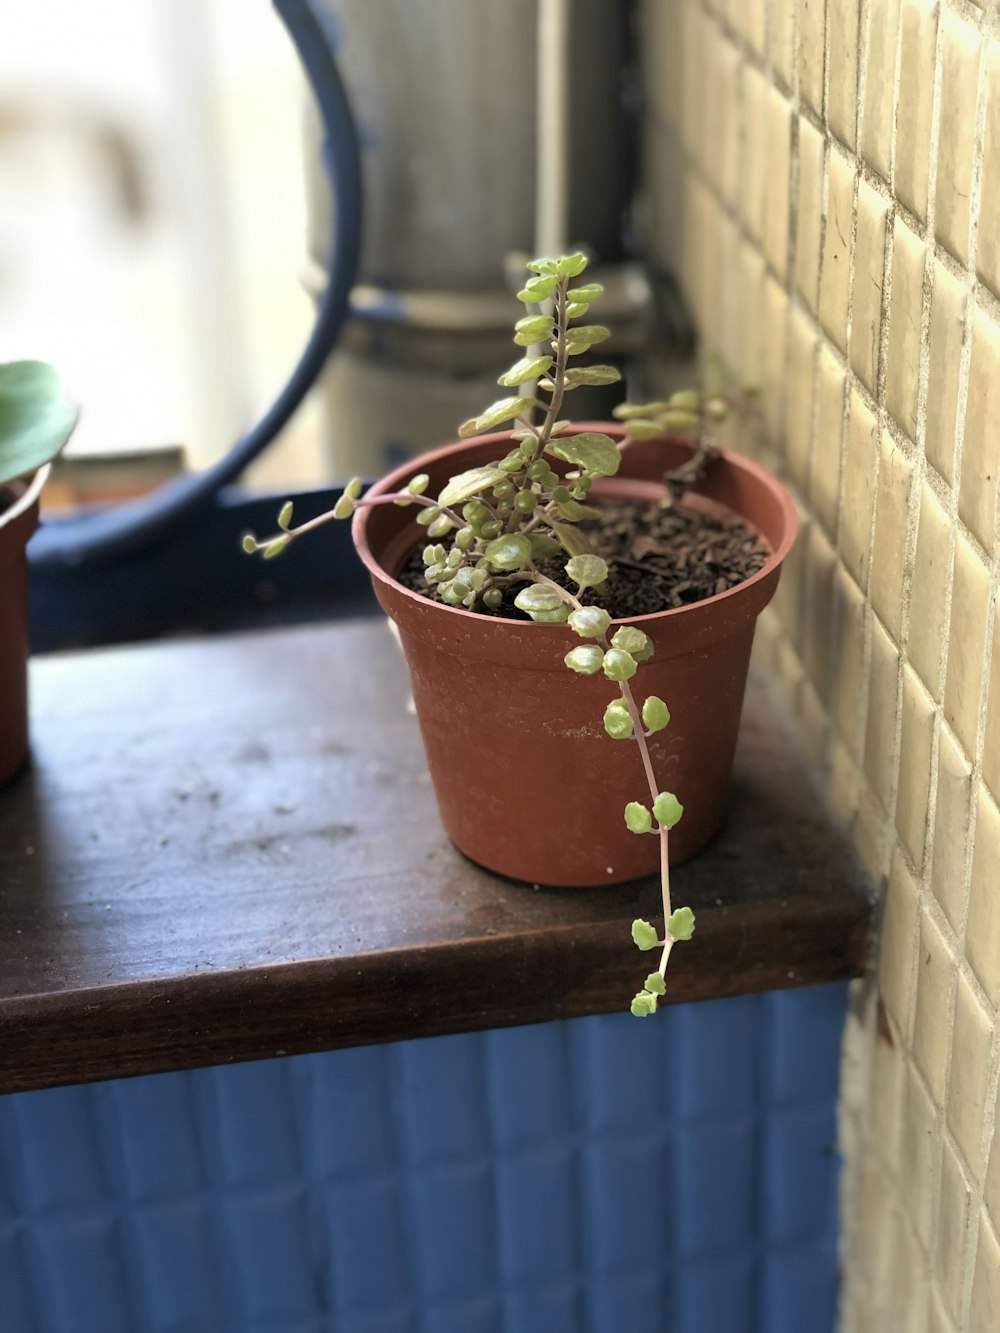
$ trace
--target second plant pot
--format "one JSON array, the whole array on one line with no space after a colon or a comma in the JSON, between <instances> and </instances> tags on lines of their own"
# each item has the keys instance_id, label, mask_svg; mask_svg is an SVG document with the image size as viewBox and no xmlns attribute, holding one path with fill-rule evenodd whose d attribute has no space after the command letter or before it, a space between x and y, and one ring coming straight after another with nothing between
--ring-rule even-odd
<instances>
[{"instance_id":1,"label":"second plant pot","mask_svg":"<svg viewBox=\"0 0 1000 1333\"><path fill-rule=\"evenodd\" d=\"M0 493L0 786L10 781L23 766L28 756L27 666L29 650L26 546L37 525L39 497L49 470L48 465L35 473L31 480L15 483Z\"/></svg>"},{"instance_id":2,"label":"second plant pot","mask_svg":"<svg viewBox=\"0 0 1000 1333\"><path fill-rule=\"evenodd\" d=\"M411 508L383 505L358 509L353 528L355 543L372 576L377 599L399 630L442 822L450 838L468 857L501 875L553 887L618 883L652 873L658 868L658 839L630 834L622 816L627 801L647 799L638 747L610 740L601 722L605 707L619 692L603 675L581 676L567 671L562 658L581 641L566 627L482 615L438 603L405 588L395 577L424 536ZM740 517L761 536L770 553L761 569L735 588L685 607L627 619L651 638L655 655L642 665L640 696L657 693L671 709L671 724L649 740L658 785L677 794L685 816L669 836L672 863L694 855L712 836L723 819L756 619L772 597L798 525L793 501L779 481L752 460L725 451L695 492ZM451 475L501 456L511 445L508 431L441 448L409 462L371 487L370 495L399 491L419 472L430 474L429 495L437 494ZM691 445L667 436L629 445L612 488L617 498L650 499L664 472L690 457ZM574 432L600 430L620 440L624 432L618 424L578 423Z\"/></svg>"}]
</instances>

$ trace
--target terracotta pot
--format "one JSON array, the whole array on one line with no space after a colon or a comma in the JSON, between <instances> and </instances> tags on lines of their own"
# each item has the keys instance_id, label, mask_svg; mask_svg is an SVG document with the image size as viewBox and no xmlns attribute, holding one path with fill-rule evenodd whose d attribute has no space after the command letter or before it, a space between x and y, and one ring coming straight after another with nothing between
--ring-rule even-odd
<instances>
[{"instance_id":1,"label":"terracotta pot","mask_svg":"<svg viewBox=\"0 0 1000 1333\"><path fill-rule=\"evenodd\" d=\"M49 471L48 465L38 471L30 481L17 483L6 489L15 499L0 511L0 785L8 783L27 761L28 752L27 662L29 653L26 544L37 526L39 496Z\"/></svg>"},{"instance_id":2,"label":"terracotta pot","mask_svg":"<svg viewBox=\"0 0 1000 1333\"><path fill-rule=\"evenodd\" d=\"M603 730L603 712L619 688L601 675L586 677L569 673L562 658L580 640L566 627L484 616L439 604L403 588L394 577L416 545L427 541L413 508L384 505L358 509L352 530L357 549L371 573L377 598L399 629L442 821L451 839L469 858L503 875L547 886L578 886L620 882L657 871L658 838L634 835L625 828L622 809L629 800L649 801L638 748L633 741L613 741ZM628 619L650 637L656 650L632 680L638 699L657 693L671 708L671 724L649 742L659 788L675 792L686 812L670 836L671 861L677 864L706 844L723 818L756 618L772 597L797 528L796 510L785 488L760 465L727 451L697 493L741 516L763 537L771 552L763 568L738 587L684 608ZM398 491L418 472L429 473L431 496L455 473L502 456L510 448L508 431L441 448L409 462L380 481L370 493ZM690 444L667 436L628 447L618 476L601 487L643 500L663 493L659 478L691 454ZM620 425L579 422L575 430L600 430L621 439Z\"/></svg>"}]
</instances>

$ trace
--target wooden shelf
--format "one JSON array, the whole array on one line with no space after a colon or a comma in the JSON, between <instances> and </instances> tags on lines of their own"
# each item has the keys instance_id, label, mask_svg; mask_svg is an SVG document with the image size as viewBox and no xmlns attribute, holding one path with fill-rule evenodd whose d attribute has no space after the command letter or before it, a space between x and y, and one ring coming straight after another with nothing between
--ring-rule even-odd
<instances>
[{"instance_id":1,"label":"wooden shelf","mask_svg":"<svg viewBox=\"0 0 1000 1333\"><path fill-rule=\"evenodd\" d=\"M383 622L364 619L331 625L92 651L38 659L32 666L35 763L0 799L0 1092L618 1010L626 1007L644 968L628 937L636 914L656 917L659 901L655 881L591 890L536 890L483 872L455 851L440 829L400 656ZM676 896L697 910L698 934L671 960L670 1000L678 1002L857 976L868 964L872 899L865 875L823 806L806 765L763 686L750 683L728 822L710 849L675 873Z\"/></svg>"}]
</instances>

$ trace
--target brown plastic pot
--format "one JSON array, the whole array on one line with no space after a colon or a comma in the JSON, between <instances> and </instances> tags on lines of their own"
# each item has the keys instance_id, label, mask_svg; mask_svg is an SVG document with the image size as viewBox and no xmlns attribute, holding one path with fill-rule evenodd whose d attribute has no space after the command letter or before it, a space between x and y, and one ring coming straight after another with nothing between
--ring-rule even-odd
<instances>
[{"instance_id":1,"label":"brown plastic pot","mask_svg":"<svg viewBox=\"0 0 1000 1333\"><path fill-rule=\"evenodd\" d=\"M622 882L657 870L659 839L629 833L622 817L626 802L649 799L636 743L610 740L603 729L603 712L619 688L600 674L587 677L570 673L562 659L581 640L565 627L481 615L439 604L404 588L394 577L416 545L427 540L412 508L383 505L358 509L352 526L355 543L373 578L376 597L399 630L443 825L453 841L469 858L505 876L555 887ZM677 864L701 849L723 819L756 619L775 592L782 562L796 537L797 515L788 492L769 472L749 459L725 451L697 491L699 504L720 505L740 516L761 535L771 552L763 568L736 588L683 608L628 619L651 637L655 652L633 679L637 697L659 694L672 710L670 726L649 740L659 789L674 791L685 814L670 836L670 860ZM451 475L502 456L510 446L507 431L445 447L412 460L377 483L369 494L398 491L420 471L430 475L429 495L436 494ZM617 496L650 499L662 495L661 475L690 456L691 445L667 436L629 445L618 476L600 485ZM623 428L613 423L579 423L576 431L599 429L619 439Z\"/></svg>"},{"instance_id":2,"label":"brown plastic pot","mask_svg":"<svg viewBox=\"0 0 1000 1333\"><path fill-rule=\"evenodd\" d=\"M6 494L14 496L0 512L0 786L9 782L24 765L28 756L27 662L29 653L26 546L37 525L39 496L49 471L46 465L30 479L7 488Z\"/></svg>"}]
</instances>

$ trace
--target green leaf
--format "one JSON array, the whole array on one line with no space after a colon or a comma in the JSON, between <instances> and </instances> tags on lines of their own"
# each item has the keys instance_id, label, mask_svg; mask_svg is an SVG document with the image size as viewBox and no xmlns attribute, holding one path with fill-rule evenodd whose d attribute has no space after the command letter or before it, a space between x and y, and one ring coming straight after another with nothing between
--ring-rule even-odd
<instances>
[{"instance_id":1,"label":"green leaf","mask_svg":"<svg viewBox=\"0 0 1000 1333\"><path fill-rule=\"evenodd\" d=\"M586 606L573 611L569 618L569 626L582 638L599 638L605 633L611 622L611 618L608 612L601 607Z\"/></svg>"},{"instance_id":2,"label":"green leaf","mask_svg":"<svg viewBox=\"0 0 1000 1333\"><path fill-rule=\"evenodd\" d=\"M554 291L558 281L557 275L543 275L530 279L522 290L517 293L517 299L526 303L535 303L540 302L550 297Z\"/></svg>"},{"instance_id":3,"label":"green leaf","mask_svg":"<svg viewBox=\"0 0 1000 1333\"><path fill-rule=\"evenodd\" d=\"M532 620L538 623L565 623L568 618L569 610L569 604L564 603L559 607L550 611L530 613Z\"/></svg>"},{"instance_id":4,"label":"green leaf","mask_svg":"<svg viewBox=\"0 0 1000 1333\"><path fill-rule=\"evenodd\" d=\"M498 383L508 387L514 387L536 379L547 371L553 363L553 359L549 354L533 357L526 357L519 360L503 375L499 378Z\"/></svg>"},{"instance_id":5,"label":"green leaf","mask_svg":"<svg viewBox=\"0 0 1000 1333\"><path fill-rule=\"evenodd\" d=\"M505 477L505 473L495 466L474 468L458 474L450 479L438 497L440 504L450 507L472 499ZM481 516L485 521L489 511Z\"/></svg>"},{"instance_id":6,"label":"green leaf","mask_svg":"<svg viewBox=\"0 0 1000 1333\"><path fill-rule=\"evenodd\" d=\"M354 502L348 495L344 494L338 500L334 507L333 514L336 519L346 519L353 515L355 508Z\"/></svg>"},{"instance_id":7,"label":"green leaf","mask_svg":"<svg viewBox=\"0 0 1000 1333\"><path fill-rule=\"evenodd\" d=\"M608 576L608 567L605 561L599 556L586 554L571 558L566 565L566 572L580 587L597 586L604 582Z\"/></svg>"},{"instance_id":8,"label":"green leaf","mask_svg":"<svg viewBox=\"0 0 1000 1333\"><path fill-rule=\"evenodd\" d=\"M638 663L651 657L654 652L652 643L643 632L630 626L622 626L615 634L612 639L612 646L630 654Z\"/></svg>"},{"instance_id":9,"label":"green leaf","mask_svg":"<svg viewBox=\"0 0 1000 1333\"><path fill-rule=\"evenodd\" d=\"M78 409L62 401L60 377L53 367L41 361L23 360L0 364L0 485L28 476L53 459L67 443L78 420Z\"/></svg>"},{"instance_id":10,"label":"green leaf","mask_svg":"<svg viewBox=\"0 0 1000 1333\"><path fill-rule=\"evenodd\" d=\"M650 810L641 803L633 801L626 805L624 813L625 822L629 830L636 834L642 834L649 833L652 828L652 820Z\"/></svg>"},{"instance_id":11,"label":"green leaf","mask_svg":"<svg viewBox=\"0 0 1000 1333\"><path fill-rule=\"evenodd\" d=\"M620 373L614 366L603 364L585 367L577 367L567 370L564 379L565 385L571 388L586 385L605 385L618 382L621 378Z\"/></svg>"},{"instance_id":12,"label":"green leaf","mask_svg":"<svg viewBox=\"0 0 1000 1333\"><path fill-rule=\"evenodd\" d=\"M592 548L585 536L569 523L562 523L552 520L551 526L562 548L571 556L591 553ZM571 501L569 507L575 505L578 510L586 508ZM564 506L560 506L560 510L564 510Z\"/></svg>"},{"instance_id":13,"label":"green leaf","mask_svg":"<svg viewBox=\"0 0 1000 1333\"><path fill-rule=\"evenodd\" d=\"M642 716L644 724L648 731L655 733L663 729L669 724L670 718L669 710L665 702L657 696L651 695L645 699L642 709Z\"/></svg>"},{"instance_id":14,"label":"green leaf","mask_svg":"<svg viewBox=\"0 0 1000 1333\"><path fill-rule=\"evenodd\" d=\"M406 486L406 491L410 494L415 496L424 494L429 484L429 475L425 473L421 473L414 477Z\"/></svg>"},{"instance_id":15,"label":"green leaf","mask_svg":"<svg viewBox=\"0 0 1000 1333\"><path fill-rule=\"evenodd\" d=\"M584 675L592 675L600 671L604 654L602 649L596 644L578 645L568 652L564 659L565 664L572 670Z\"/></svg>"},{"instance_id":16,"label":"green leaf","mask_svg":"<svg viewBox=\"0 0 1000 1333\"><path fill-rule=\"evenodd\" d=\"M529 398L509 397L495 402L477 417L465 422L459 429L459 435L464 438L486 431L497 425L521 415L533 406L534 400Z\"/></svg>"},{"instance_id":17,"label":"green leaf","mask_svg":"<svg viewBox=\"0 0 1000 1333\"><path fill-rule=\"evenodd\" d=\"M514 325L515 331L514 342L521 346L530 346L544 342L554 336L554 322L552 316L544 314L523 317Z\"/></svg>"},{"instance_id":18,"label":"green leaf","mask_svg":"<svg viewBox=\"0 0 1000 1333\"><path fill-rule=\"evenodd\" d=\"M612 739L629 739L633 734L633 724L630 712L624 701L619 699L611 702L607 707L603 720L605 731Z\"/></svg>"},{"instance_id":19,"label":"green leaf","mask_svg":"<svg viewBox=\"0 0 1000 1333\"><path fill-rule=\"evenodd\" d=\"M631 928L632 939L638 948L643 951L648 951L657 947L659 939L656 931L650 923L643 919L634 919Z\"/></svg>"},{"instance_id":20,"label":"green leaf","mask_svg":"<svg viewBox=\"0 0 1000 1333\"><path fill-rule=\"evenodd\" d=\"M285 502L280 511L277 520L279 528L287 531L291 523L293 512L293 502L289 500Z\"/></svg>"},{"instance_id":21,"label":"green leaf","mask_svg":"<svg viewBox=\"0 0 1000 1333\"><path fill-rule=\"evenodd\" d=\"M690 940L694 932L695 926L695 917L691 908L684 906L673 911L667 923L667 931L675 940L682 941Z\"/></svg>"},{"instance_id":22,"label":"green leaf","mask_svg":"<svg viewBox=\"0 0 1000 1333\"><path fill-rule=\"evenodd\" d=\"M268 560L275 558L281 555L290 543L290 538L286 536L285 537L277 538L268 543L263 550L263 559Z\"/></svg>"},{"instance_id":23,"label":"green leaf","mask_svg":"<svg viewBox=\"0 0 1000 1333\"><path fill-rule=\"evenodd\" d=\"M588 264L588 257L580 251L570 255L559 258L556 262L556 270L559 276L572 278L580 275L586 268Z\"/></svg>"},{"instance_id":24,"label":"green leaf","mask_svg":"<svg viewBox=\"0 0 1000 1333\"><path fill-rule=\"evenodd\" d=\"M660 419L665 429L681 432L697 429L700 423L700 418L697 413L672 409L662 415Z\"/></svg>"},{"instance_id":25,"label":"green leaf","mask_svg":"<svg viewBox=\"0 0 1000 1333\"><path fill-rule=\"evenodd\" d=\"M596 325L583 325L574 327L568 331L567 339L568 349L571 354L577 354L587 350L592 346L610 337L610 330L604 326Z\"/></svg>"},{"instance_id":26,"label":"green leaf","mask_svg":"<svg viewBox=\"0 0 1000 1333\"><path fill-rule=\"evenodd\" d=\"M701 402L701 393L696 389L688 389L674 392L670 397L669 402L665 407L674 408L694 412L699 410Z\"/></svg>"},{"instance_id":27,"label":"green leaf","mask_svg":"<svg viewBox=\"0 0 1000 1333\"><path fill-rule=\"evenodd\" d=\"M631 1015L640 1017L650 1016L656 1012L657 1004L656 996L644 990L633 997L630 1007Z\"/></svg>"},{"instance_id":28,"label":"green leaf","mask_svg":"<svg viewBox=\"0 0 1000 1333\"><path fill-rule=\"evenodd\" d=\"M589 304L585 302L572 302L567 305L566 312L567 318L571 320L585 316L589 309Z\"/></svg>"},{"instance_id":29,"label":"green leaf","mask_svg":"<svg viewBox=\"0 0 1000 1333\"><path fill-rule=\"evenodd\" d=\"M588 283L571 289L567 292L568 300L573 303L580 303L589 304L600 297L605 290L600 283Z\"/></svg>"},{"instance_id":30,"label":"green leaf","mask_svg":"<svg viewBox=\"0 0 1000 1333\"><path fill-rule=\"evenodd\" d=\"M655 438L663 433L663 427L655 421L640 418L627 421L625 428L626 437L630 440L641 440Z\"/></svg>"},{"instance_id":31,"label":"green leaf","mask_svg":"<svg viewBox=\"0 0 1000 1333\"><path fill-rule=\"evenodd\" d=\"M612 414L617 420L626 421L643 418L654 418L667 409L669 404L661 401L656 401L643 404L620 404L613 409Z\"/></svg>"},{"instance_id":32,"label":"green leaf","mask_svg":"<svg viewBox=\"0 0 1000 1333\"><path fill-rule=\"evenodd\" d=\"M530 537L532 560L536 562L555 556L560 552L561 548L558 541L547 534L533 533Z\"/></svg>"},{"instance_id":33,"label":"green leaf","mask_svg":"<svg viewBox=\"0 0 1000 1333\"><path fill-rule=\"evenodd\" d=\"M672 828L680 821L683 811L683 807L673 793L661 792L657 797L653 806L653 812L659 824L668 830Z\"/></svg>"},{"instance_id":34,"label":"green leaf","mask_svg":"<svg viewBox=\"0 0 1000 1333\"><path fill-rule=\"evenodd\" d=\"M605 655L603 666L606 677L611 680L622 681L630 679L635 673L637 669L637 664L635 660L629 653L616 648L611 648Z\"/></svg>"},{"instance_id":35,"label":"green leaf","mask_svg":"<svg viewBox=\"0 0 1000 1333\"><path fill-rule=\"evenodd\" d=\"M529 538L522 534L514 532L499 536L488 543L483 554L493 568L505 571L517 570L529 563L531 556L531 546Z\"/></svg>"},{"instance_id":36,"label":"green leaf","mask_svg":"<svg viewBox=\"0 0 1000 1333\"><path fill-rule=\"evenodd\" d=\"M557 261L546 258L538 258L527 262L526 267L531 271L537 274L551 274L557 272Z\"/></svg>"},{"instance_id":37,"label":"green leaf","mask_svg":"<svg viewBox=\"0 0 1000 1333\"><path fill-rule=\"evenodd\" d=\"M565 600L552 585L537 583L530 583L520 590L515 599L515 605L520 609L528 613L539 611L551 611L562 605ZM503 538L497 540L502 542Z\"/></svg>"},{"instance_id":38,"label":"green leaf","mask_svg":"<svg viewBox=\"0 0 1000 1333\"><path fill-rule=\"evenodd\" d=\"M360 497L364 484L362 478L358 477L353 477L344 488L344 493L352 499L356 499Z\"/></svg>"},{"instance_id":39,"label":"green leaf","mask_svg":"<svg viewBox=\"0 0 1000 1333\"><path fill-rule=\"evenodd\" d=\"M665 984L663 976L658 972L654 972L648 975L645 982L645 990L655 995L663 995L665 992Z\"/></svg>"},{"instance_id":40,"label":"green leaf","mask_svg":"<svg viewBox=\"0 0 1000 1333\"><path fill-rule=\"evenodd\" d=\"M241 544L242 550L247 554L255 554L259 548L259 544L253 534L247 533L242 537Z\"/></svg>"},{"instance_id":41,"label":"green leaf","mask_svg":"<svg viewBox=\"0 0 1000 1333\"><path fill-rule=\"evenodd\" d=\"M589 520L599 519L601 515L600 511L591 506L585 505L569 497L564 500L558 501L557 506L561 516L573 523ZM589 553L591 549L588 542L584 553Z\"/></svg>"},{"instance_id":42,"label":"green leaf","mask_svg":"<svg viewBox=\"0 0 1000 1333\"><path fill-rule=\"evenodd\" d=\"M614 441L608 435L598 432L582 432L577 434L562 436L555 440L550 440L546 448L547 452L581 468L594 477L612 476L618 471L621 461L621 456Z\"/></svg>"},{"instance_id":43,"label":"green leaf","mask_svg":"<svg viewBox=\"0 0 1000 1333\"><path fill-rule=\"evenodd\" d=\"M427 527L428 535L434 538L445 536L452 530L455 525L449 515L440 512Z\"/></svg>"}]
</instances>

